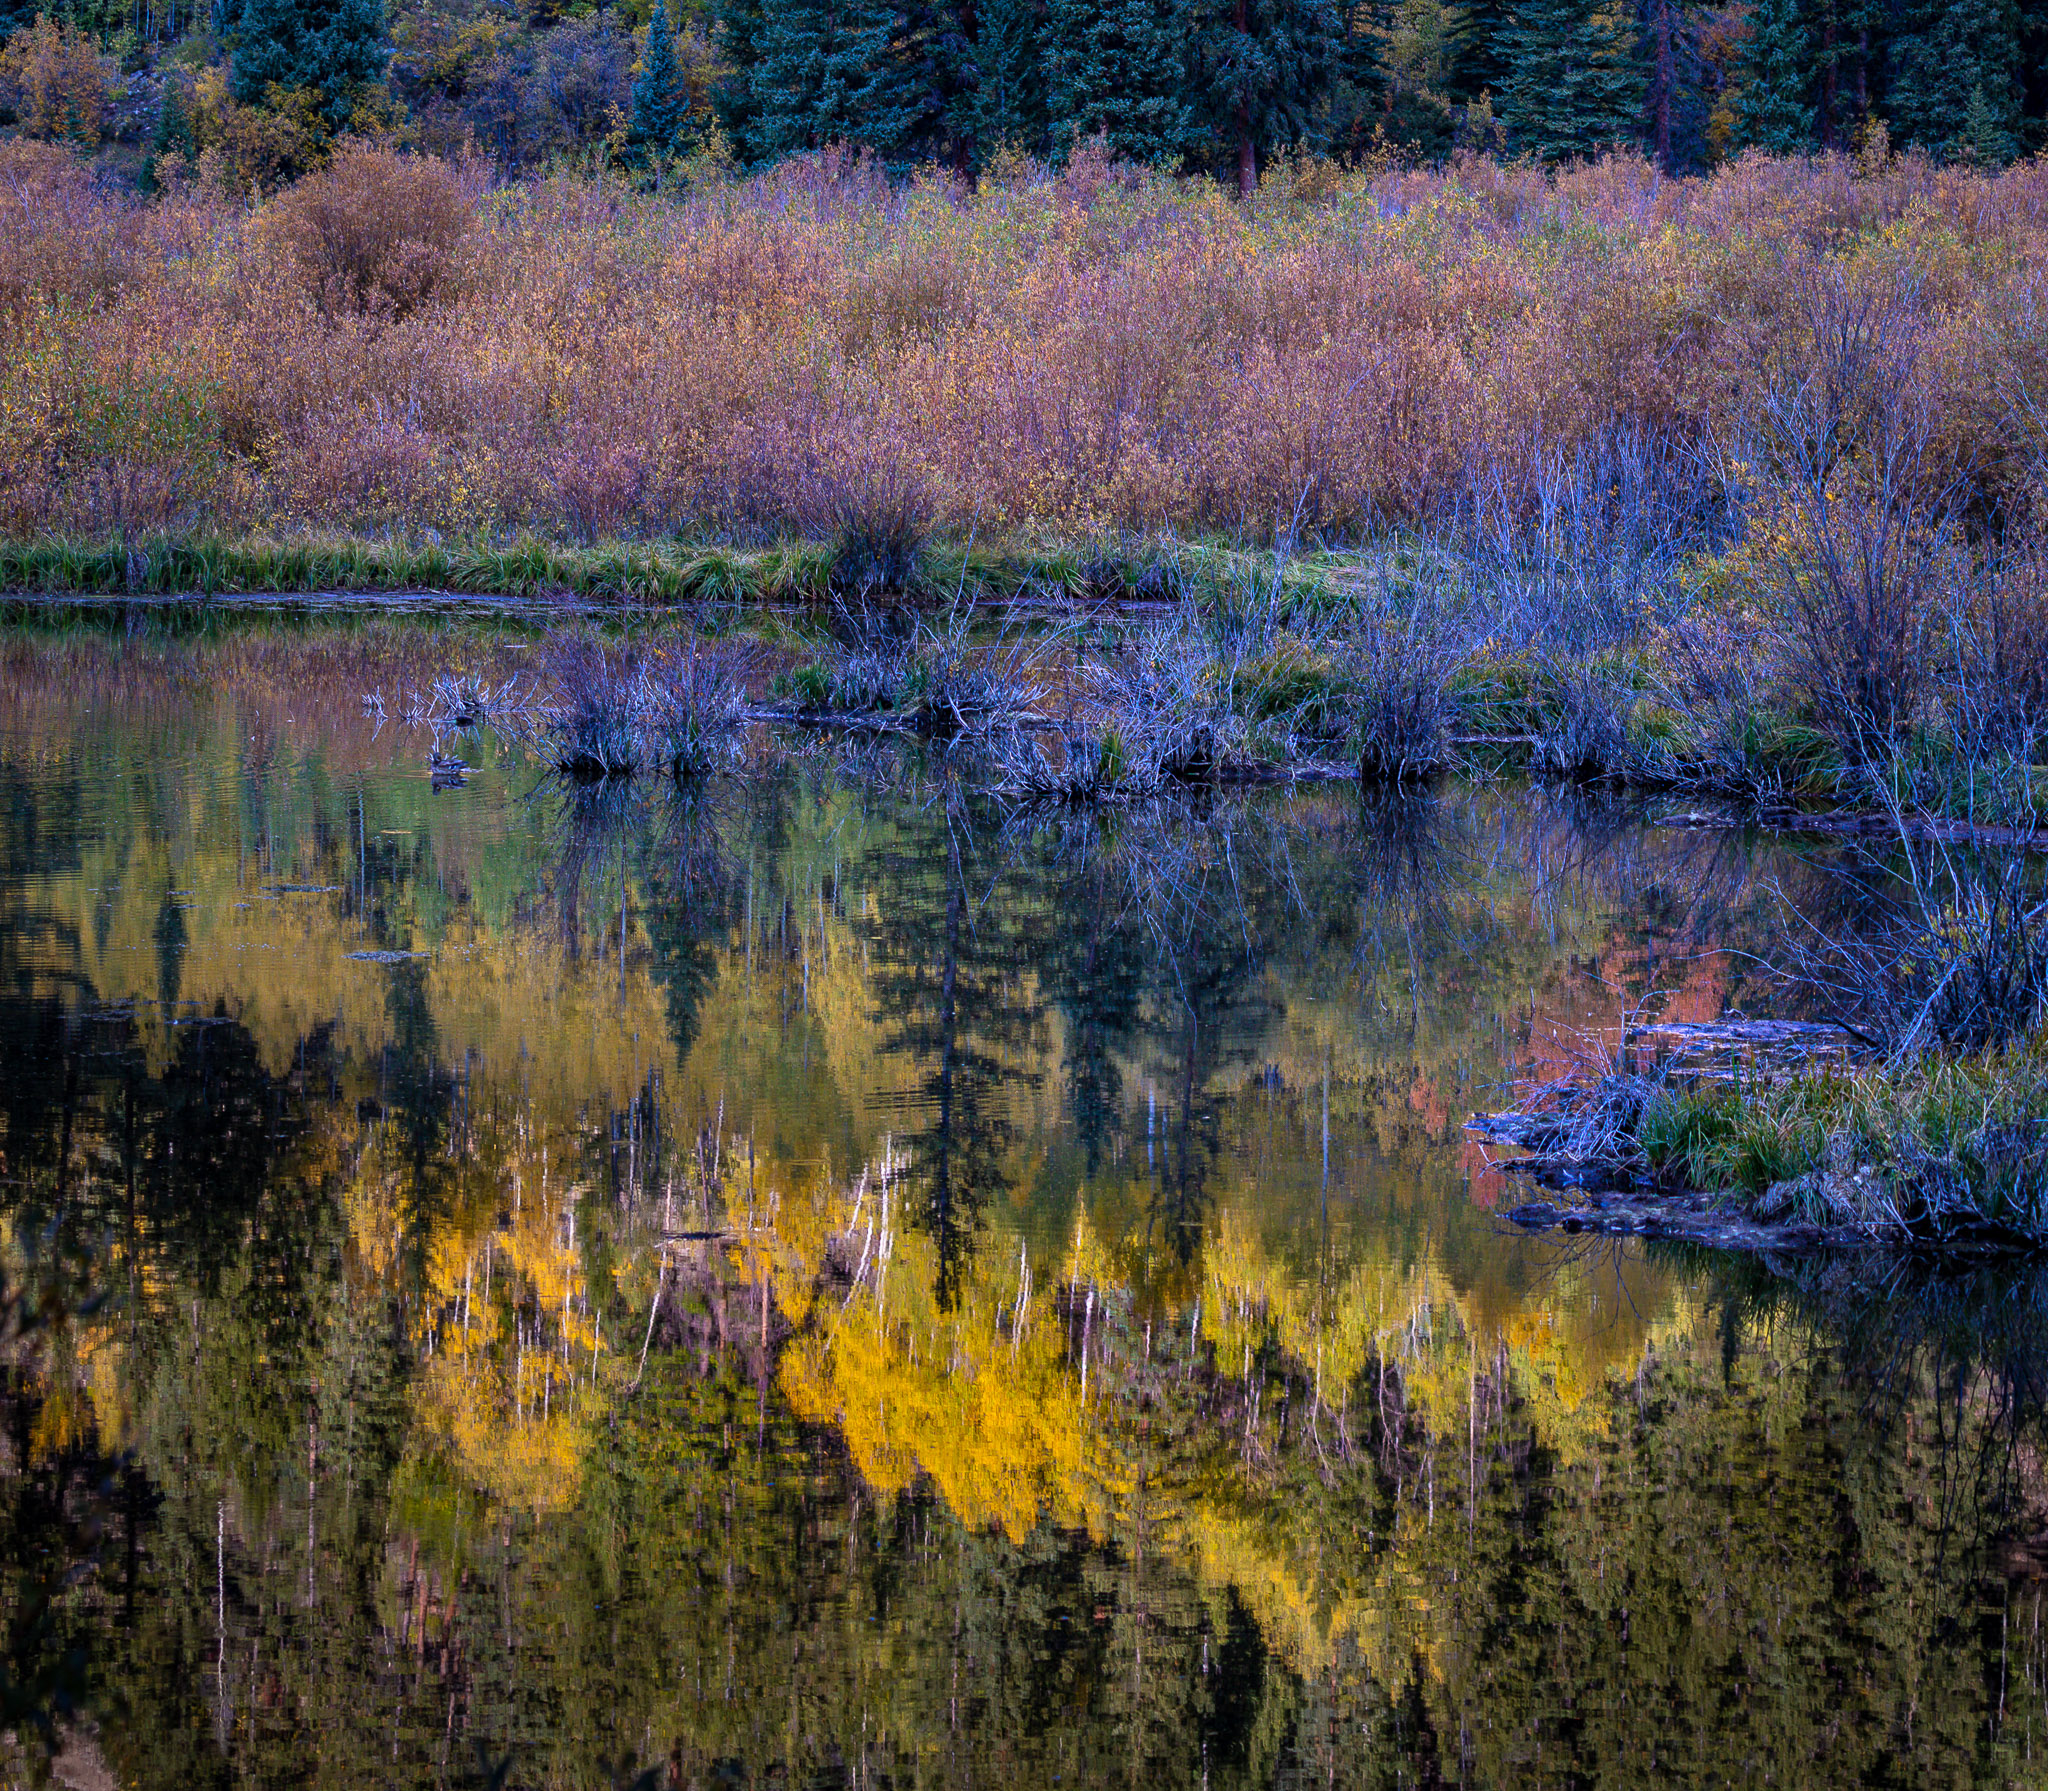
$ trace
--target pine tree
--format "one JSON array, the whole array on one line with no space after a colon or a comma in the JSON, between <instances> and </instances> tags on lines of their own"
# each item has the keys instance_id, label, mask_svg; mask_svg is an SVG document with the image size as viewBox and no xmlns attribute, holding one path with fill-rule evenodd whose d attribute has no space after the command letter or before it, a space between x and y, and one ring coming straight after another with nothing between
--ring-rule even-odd
<instances>
[{"instance_id":1,"label":"pine tree","mask_svg":"<svg viewBox=\"0 0 2048 1791\"><path fill-rule=\"evenodd\" d=\"M1198 96L1204 121L1228 149L1242 197L1256 188L1258 152L1312 140L1317 132L1319 110L1340 72L1343 47L1342 23L1330 0L1229 0L1220 7L1212 4L1206 27L1198 36Z\"/></svg>"},{"instance_id":2,"label":"pine tree","mask_svg":"<svg viewBox=\"0 0 2048 1791\"><path fill-rule=\"evenodd\" d=\"M1173 165L1189 151L1194 139L1190 105L1189 16L1178 0L1051 0L1048 12L1048 82L1054 150L1064 157L1079 142L1099 134L1113 154L1146 163Z\"/></svg>"},{"instance_id":3,"label":"pine tree","mask_svg":"<svg viewBox=\"0 0 2048 1791\"><path fill-rule=\"evenodd\" d=\"M636 163L674 155L684 147L691 129L689 100L668 17L666 0L656 0L641 71L632 89L630 118L625 142L628 159Z\"/></svg>"},{"instance_id":4,"label":"pine tree","mask_svg":"<svg viewBox=\"0 0 2048 1791\"><path fill-rule=\"evenodd\" d=\"M1739 143L1781 155L1808 153L1814 146L1816 112L1814 46L1803 0L1758 0L1751 14L1751 38L1745 58L1744 82L1736 109Z\"/></svg>"},{"instance_id":5,"label":"pine tree","mask_svg":"<svg viewBox=\"0 0 2048 1791\"><path fill-rule=\"evenodd\" d=\"M1592 156L1613 145L1639 140L1645 90L1644 72L1637 47L1633 11L1611 0L1528 0L1506 37L1514 68L1501 97L1501 112L1513 149L1552 161L1574 156Z\"/></svg>"},{"instance_id":6,"label":"pine tree","mask_svg":"<svg viewBox=\"0 0 2048 1791\"><path fill-rule=\"evenodd\" d=\"M964 119L979 163L1003 147L1038 153L1045 149L1048 120L1044 70L1039 51L1035 0L984 0L977 13L971 56L971 88Z\"/></svg>"},{"instance_id":7,"label":"pine tree","mask_svg":"<svg viewBox=\"0 0 2048 1791\"><path fill-rule=\"evenodd\" d=\"M382 79L387 59L386 18L382 0L247 0L241 10L233 50L232 95L243 104L264 104L273 88L316 92L328 123L338 129L346 124L360 90Z\"/></svg>"}]
</instances>

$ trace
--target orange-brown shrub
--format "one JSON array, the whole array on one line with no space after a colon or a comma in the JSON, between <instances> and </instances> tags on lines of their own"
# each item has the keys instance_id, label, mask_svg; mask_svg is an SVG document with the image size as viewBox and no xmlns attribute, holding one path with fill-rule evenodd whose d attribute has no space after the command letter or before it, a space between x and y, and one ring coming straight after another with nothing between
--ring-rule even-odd
<instances>
[{"instance_id":1,"label":"orange-brown shrub","mask_svg":"<svg viewBox=\"0 0 2048 1791\"><path fill-rule=\"evenodd\" d=\"M99 192L54 150L0 145L0 527L30 529L86 514L66 413L111 390L154 416L150 467L200 457L179 501L205 524L631 534L700 530L755 536L809 525L818 491L895 466L956 530L1075 537L1110 528L1267 531L1297 516L1335 537L1467 511L1534 512L1557 468L1590 444L1657 442L1666 462L1718 466L1732 496L1770 474L1769 397L1813 380L1841 430L1867 430L1871 403L1914 406L1928 481L1971 486L1973 514L1992 515L2028 484L2038 458L2014 424L2048 367L2036 297L2048 267L2048 171L2031 163L1993 176L1901 159L1742 160L1703 180L1668 181L1625 159L1545 174L1468 157L1437 173L1282 170L1253 203L1079 155L1063 176L1030 169L972 191L941 178L894 188L869 161L816 156L678 201L567 173L495 190L446 163L358 148L266 203L190 186L145 208ZM1857 361L1856 334L1880 318L1886 352Z\"/></svg>"},{"instance_id":2,"label":"orange-brown shrub","mask_svg":"<svg viewBox=\"0 0 2048 1791\"><path fill-rule=\"evenodd\" d=\"M363 312L394 319L407 315L450 286L474 213L456 170L444 161L354 145L336 154L329 166L286 190L269 206L264 219L302 271L317 302L329 313Z\"/></svg>"},{"instance_id":3,"label":"orange-brown shrub","mask_svg":"<svg viewBox=\"0 0 2048 1791\"><path fill-rule=\"evenodd\" d=\"M113 66L88 31L43 12L32 26L16 32L0 50L0 99L13 109L18 127L25 136L43 139L71 138L96 145L101 135Z\"/></svg>"}]
</instances>

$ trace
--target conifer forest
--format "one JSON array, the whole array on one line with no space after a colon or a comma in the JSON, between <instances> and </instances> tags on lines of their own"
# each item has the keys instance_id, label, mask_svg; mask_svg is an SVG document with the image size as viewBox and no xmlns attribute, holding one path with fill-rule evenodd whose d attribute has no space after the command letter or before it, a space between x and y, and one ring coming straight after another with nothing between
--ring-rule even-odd
<instances>
[{"instance_id":1,"label":"conifer forest","mask_svg":"<svg viewBox=\"0 0 2048 1791\"><path fill-rule=\"evenodd\" d=\"M2048 0L0 0L0 1785L72 1791L1100 1787L2048 1786Z\"/></svg>"}]
</instances>

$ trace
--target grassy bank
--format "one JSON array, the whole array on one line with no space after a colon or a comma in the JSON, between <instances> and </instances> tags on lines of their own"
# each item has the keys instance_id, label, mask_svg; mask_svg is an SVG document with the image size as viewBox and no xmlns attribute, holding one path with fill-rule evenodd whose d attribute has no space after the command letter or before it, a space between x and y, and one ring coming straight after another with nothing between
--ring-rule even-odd
<instances>
[{"instance_id":1,"label":"grassy bank","mask_svg":"<svg viewBox=\"0 0 2048 1791\"><path fill-rule=\"evenodd\" d=\"M1343 765L1370 782L1503 769L1706 796L1782 824L1819 809L1922 813L2029 831L2036 825L2048 587L2031 558L1920 575L1906 618L1870 618L1855 586L1815 575L1841 549L1830 518L1808 517L1772 564L1741 542L1712 544L1658 566L1454 537L1393 533L1366 547L1296 551L1153 535L1031 545L982 545L888 513L848 515L832 537L753 548L685 541L572 547L536 538L460 543L326 536L0 542L0 612L26 623L66 614L132 625L138 602L172 619L269 598L304 611L459 595L504 602L526 623L548 629L610 617L631 633L692 627L776 644L776 677L750 683L753 707L799 718L867 719L950 733L985 732L1058 710L1069 739L1120 793L1164 732L1186 737L1159 749L1172 765L1261 774ZM1083 795L1100 781L1032 767L1006 748L1007 776ZM962 706L961 677L986 687Z\"/></svg>"}]
</instances>

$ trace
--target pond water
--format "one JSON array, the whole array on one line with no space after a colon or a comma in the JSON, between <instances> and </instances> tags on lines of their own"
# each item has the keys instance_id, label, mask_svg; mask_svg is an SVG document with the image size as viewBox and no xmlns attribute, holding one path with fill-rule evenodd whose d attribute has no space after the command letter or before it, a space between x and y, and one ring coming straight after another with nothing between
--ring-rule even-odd
<instances>
[{"instance_id":1,"label":"pond water","mask_svg":"<svg viewBox=\"0 0 2048 1791\"><path fill-rule=\"evenodd\" d=\"M514 654L506 644L345 634L178 645L16 640L0 663L0 1173L31 1339L0 1377L8 1716L69 1705L57 1770L74 1785L991 1785L2026 1784L2044 1779L2044 1288L1521 1236L1496 1216L1516 1196L1461 1128L1520 1068L1567 1065L1643 1004L1692 1020L1756 998L1742 969L1769 946L1775 888L1821 875L1790 848L1508 784L1377 801L1331 786L1081 816L1004 812L958 763L892 746L784 751L697 791L552 787L510 741L464 736L460 787L436 787L422 732L363 714L432 660Z\"/></svg>"}]
</instances>

